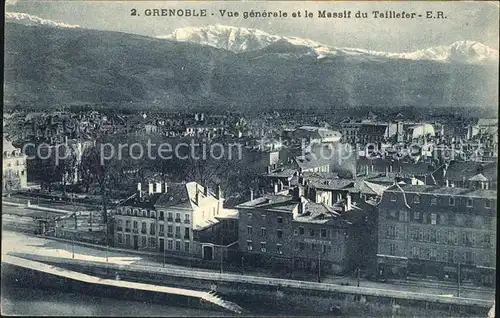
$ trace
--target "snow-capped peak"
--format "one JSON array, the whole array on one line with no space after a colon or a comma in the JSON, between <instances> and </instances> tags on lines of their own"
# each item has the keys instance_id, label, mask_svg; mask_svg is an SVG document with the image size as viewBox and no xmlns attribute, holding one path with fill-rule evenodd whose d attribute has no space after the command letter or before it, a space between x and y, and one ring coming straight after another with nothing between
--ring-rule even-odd
<instances>
[{"instance_id":1,"label":"snow-capped peak","mask_svg":"<svg viewBox=\"0 0 500 318\"><path fill-rule=\"evenodd\" d=\"M444 45L429 48L413 52L395 53L375 51L355 48L338 48L322 44L312 40L295 37L288 37L270 34L257 29L237 27L218 24L199 27L178 28L168 35L156 36L159 38L178 41L184 41L207 45L232 51L236 53L259 50L279 41L285 41L293 45L309 47L319 58L338 56L347 56L370 59L375 58L405 59L412 60L428 60L469 64L485 64L498 61L498 51L474 41L458 41L448 46Z\"/></svg>"},{"instance_id":2,"label":"snow-capped peak","mask_svg":"<svg viewBox=\"0 0 500 318\"><path fill-rule=\"evenodd\" d=\"M40 25L52 27L63 28L78 28L81 26L76 25L72 25L61 22L52 21L47 19L45 19L32 15L26 13L14 12L6 12L5 18L6 22L12 22L31 26L36 25Z\"/></svg>"}]
</instances>

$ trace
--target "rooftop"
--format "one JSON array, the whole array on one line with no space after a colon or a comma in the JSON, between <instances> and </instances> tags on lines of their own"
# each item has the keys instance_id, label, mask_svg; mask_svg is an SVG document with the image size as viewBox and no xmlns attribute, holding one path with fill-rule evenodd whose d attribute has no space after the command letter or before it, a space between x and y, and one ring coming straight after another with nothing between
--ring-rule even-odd
<instances>
[{"instance_id":1,"label":"rooftop","mask_svg":"<svg viewBox=\"0 0 500 318\"><path fill-rule=\"evenodd\" d=\"M401 184L399 187L393 186L385 191L388 192L401 192L400 188L405 192L409 193L428 194L436 195L455 196L473 197L480 198L497 199L497 190L473 189L469 188L447 187L436 186L426 185L419 185Z\"/></svg>"},{"instance_id":2,"label":"rooftop","mask_svg":"<svg viewBox=\"0 0 500 318\"><path fill-rule=\"evenodd\" d=\"M262 197L249 201L243 203L235 207L238 208L248 208L276 210L283 212L287 212L292 213L294 209L298 203L291 195L269 195Z\"/></svg>"}]
</instances>

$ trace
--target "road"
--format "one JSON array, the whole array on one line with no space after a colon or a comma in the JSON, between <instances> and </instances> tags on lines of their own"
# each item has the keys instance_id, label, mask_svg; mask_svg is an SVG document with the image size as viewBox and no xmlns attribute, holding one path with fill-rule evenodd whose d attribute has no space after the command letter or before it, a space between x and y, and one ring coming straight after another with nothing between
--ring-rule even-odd
<instances>
[{"instance_id":1,"label":"road","mask_svg":"<svg viewBox=\"0 0 500 318\"><path fill-rule=\"evenodd\" d=\"M111 250L107 251L100 248L86 246L53 240L49 238L36 237L31 235L3 229L2 238L2 256L11 252L69 258L73 258L73 245L74 247L74 259L93 261L106 261L119 264L131 264L147 266L151 266L159 268L163 266L161 259L154 255L141 255L131 252ZM456 286L450 285L435 287L418 286L414 282L407 284L393 284L368 281L361 279L360 286L364 287L424 293L442 295L456 295L457 290ZM461 297L488 300L494 300L494 290L490 288L480 287L463 287L461 290ZM325 275L321 278L323 283L332 283L337 284L349 282L350 286L356 286L357 279L351 277L341 278L331 275ZM187 269L198 272L209 272L218 273L218 270L203 269L171 264L165 264L165 268L180 269ZM246 269L244 273L248 275L270 277L270 273L265 273L254 270ZM19 218L19 222L29 222L28 218L20 218L16 216L11 216L6 219L4 214L3 222L7 221L14 222ZM20 208L3 206L3 213L15 211L21 213Z\"/></svg>"}]
</instances>

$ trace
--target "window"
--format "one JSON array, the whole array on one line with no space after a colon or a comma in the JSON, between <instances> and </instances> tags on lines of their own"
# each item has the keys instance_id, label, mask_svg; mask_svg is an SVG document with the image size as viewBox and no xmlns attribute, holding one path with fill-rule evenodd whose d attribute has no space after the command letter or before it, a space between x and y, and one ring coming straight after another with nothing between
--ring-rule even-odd
<instances>
[{"instance_id":1,"label":"window","mask_svg":"<svg viewBox=\"0 0 500 318\"><path fill-rule=\"evenodd\" d=\"M430 233L430 242L431 242L435 243L436 241L436 231L435 229L431 229L429 235Z\"/></svg>"},{"instance_id":2,"label":"window","mask_svg":"<svg viewBox=\"0 0 500 318\"><path fill-rule=\"evenodd\" d=\"M180 226L176 226L175 236L178 237L180 237Z\"/></svg>"},{"instance_id":3,"label":"window","mask_svg":"<svg viewBox=\"0 0 500 318\"><path fill-rule=\"evenodd\" d=\"M180 241L176 241L175 248L177 251L180 251L181 242Z\"/></svg>"},{"instance_id":4,"label":"window","mask_svg":"<svg viewBox=\"0 0 500 318\"><path fill-rule=\"evenodd\" d=\"M165 212L161 211L159 213L159 218L160 220L164 220L164 213Z\"/></svg>"},{"instance_id":5,"label":"window","mask_svg":"<svg viewBox=\"0 0 500 318\"><path fill-rule=\"evenodd\" d=\"M305 243L303 242L299 242L299 248L300 250L304 250L305 248Z\"/></svg>"},{"instance_id":6,"label":"window","mask_svg":"<svg viewBox=\"0 0 500 318\"><path fill-rule=\"evenodd\" d=\"M122 244L123 242L123 237L122 233L118 233L117 236L117 242L118 244Z\"/></svg>"},{"instance_id":7,"label":"window","mask_svg":"<svg viewBox=\"0 0 500 318\"><path fill-rule=\"evenodd\" d=\"M418 230L418 240L421 241L423 240L423 230L424 229L420 228Z\"/></svg>"},{"instance_id":8,"label":"window","mask_svg":"<svg viewBox=\"0 0 500 318\"><path fill-rule=\"evenodd\" d=\"M185 224L189 224L190 222L190 214L185 214L184 224L185 222Z\"/></svg>"},{"instance_id":9,"label":"window","mask_svg":"<svg viewBox=\"0 0 500 318\"><path fill-rule=\"evenodd\" d=\"M407 220L407 211L405 210L401 210L399 213L399 221L404 222L408 221Z\"/></svg>"},{"instance_id":10,"label":"window","mask_svg":"<svg viewBox=\"0 0 500 318\"><path fill-rule=\"evenodd\" d=\"M304 227L299 227L299 233L300 235L304 235L305 232Z\"/></svg>"},{"instance_id":11,"label":"window","mask_svg":"<svg viewBox=\"0 0 500 318\"><path fill-rule=\"evenodd\" d=\"M154 223L151 223L150 226L150 235L155 235L156 229L156 227Z\"/></svg>"},{"instance_id":12,"label":"window","mask_svg":"<svg viewBox=\"0 0 500 318\"><path fill-rule=\"evenodd\" d=\"M280 255L283 254L282 247L282 245L281 244L277 244L276 247L276 253Z\"/></svg>"},{"instance_id":13,"label":"window","mask_svg":"<svg viewBox=\"0 0 500 318\"><path fill-rule=\"evenodd\" d=\"M175 216L175 221L176 223L180 223L181 221L180 217L180 213L176 213Z\"/></svg>"},{"instance_id":14,"label":"window","mask_svg":"<svg viewBox=\"0 0 500 318\"><path fill-rule=\"evenodd\" d=\"M150 247L152 248L156 248L156 238L152 237L150 237Z\"/></svg>"},{"instance_id":15,"label":"window","mask_svg":"<svg viewBox=\"0 0 500 318\"><path fill-rule=\"evenodd\" d=\"M449 200L449 204L450 206L454 206L455 204L455 198L454 197L450 197Z\"/></svg>"},{"instance_id":16,"label":"window","mask_svg":"<svg viewBox=\"0 0 500 318\"><path fill-rule=\"evenodd\" d=\"M250 212L247 213L247 218L250 219L252 219L252 213Z\"/></svg>"},{"instance_id":17,"label":"window","mask_svg":"<svg viewBox=\"0 0 500 318\"><path fill-rule=\"evenodd\" d=\"M247 249L248 251L252 251L253 249L253 245L252 241L247 241Z\"/></svg>"},{"instance_id":18,"label":"window","mask_svg":"<svg viewBox=\"0 0 500 318\"><path fill-rule=\"evenodd\" d=\"M143 248L147 248L147 237L145 236L141 236L141 245Z\"/></svg>"},{"instance_id":19,"label":"window","mask_svg":"<svg viewBox=\"0 0 500 318\"><path fill-rule=\"evenodd\" d=\"M484 234L483 239L483 244L488 247L490 246L491 242L490 235L488 234Z\"/></svg>"},{"instance_id":20,"label":"window","mask_svg":"<svg viewBox=\"0 0 500 318\"><path fill-rule=\"evenodd\" d=\"M168 212L168 216L167 220L168 222L172 222L173 220L172 212Z\"/></svg>"},{"instance_id":21,"label":"window","mask_svg":"<svg viewBox=\"0 0 500 318\"><path fill-rule=\"evenodd\" d=\"M418 248L415 246L413 246L412 249L412 257L416 259L420 258L419 257Z\"/></svg>"},{"instance_id":22,"label":"window","mask_svg":"<svg viewBox=\"0 0 500 318\"><path fill-rule=\"evenodd\" d=\"M454 251L450 249L451 250L447 250L446 255L446 259L448 263L454 263L455 259Z\"/></svg>"},{"instance_id":23,"label":"window","mask_svg":"<svg viewBox=\"0 0 500 318\"><path fill-rule=\"evenodd\" d=\"M129 246L131 245L131 241L130 234L126 234L125 237L125 243L128 247Z\"/></svg>"},{"instance_id":24,"label":"window","mask_svg":"<svg viewBox=\"0 0 500 318\"><path fill-rule=\"evenodd\" d=\"M117 223L117 231L122 231L123 224L123 220L118 220Z\"/></svg>"},{"instance_id":25,"label":"window","mask_svg":"<svg viewBox=\"0 0 500 318\"><path fill-rule=\"evenodd\" d=\"M184 228L185 232L184 230L185 234L184 232L184 239L189 239L190 237L190 229L188 228Z\"/></svg>"},{"instance_id":26,"label":"window","mask_svg":"<svg viewBox=\"0 0 500 318\"><path fill-rule=\"evenodd\" d=\"M164 234L164 224L159 224L159 233L162 237Z\"/></svg>"},{"instance_id":27,"label":"window","mask_svg":"<svg viewBox=\"0 0 500 318\"><path fill-rule=\"evenodd\" d=\"M309 229L310 236L313 237L314 237L315 234L314 231L315 233L314 229Z\"/></svg>"},{"instance_id":28,"label":"window","mask_svg":"<svg viewBox=\"0 0 500 318\"><path fill-rule=\"evenodd\" d=\"M437 221L437 214L435 213L431 213L431 223L432 225L436 225Z\"/></svg>"},{"instance_id":29,"label":"window","mask_svg":"<svg viewBox=\"0 0 500 318\"><path fill-rule=\"evenodd\" d=\"M261 242L260 244L261 248L261 252L266 252L267 248L266 250L266 242Z\"/></svg>"},{"instance_id":30,"label":"window","mask_svg":"<svg viewBox=\"0 0 500 318\"><path fill-rule=\"evenodd\" d=\"M396 255L396 244L392 243L390 244L389 245L389 255Z\"/></svg>"},{"instance_id":31,"label":"window","mask_svg":"<svg viewBox=\"0 0 500 318\"><path fill-rule=\"evenodd\" d=\"M283 231L280 229L278 229L277 232L277 236L278 238L282 238L283 236Z\"/></svg>"},{"instance_id":32,"label":"window","mask_svg":"<svg viewBox=\"0 0 500 318\"><path fill-rule=\"evenodd\" d=\"M283 217L279 216L278 217L278 222L279 224L283 223Z\"/></svg>"},{"instance_id":33,"label":"window","mask_svg":"<svg viewBox=\"0 0 500 318\"><path fill-rule=\"evenodd\" d=\"M133 223L133 229L138 229L138 223L139 222L135 221Z\"/></svg>"},{"instance_id":34,"label":"window","mask_svg":"<svg viewBox=\"0 0 500 318\"><path fill-rule=\"evenodd\" d=\"M469 207L473 207L473 200L470 198L468 198L467 201L466 206Z\"/></svg>"},{"instance_id":35,"label":"window","mask_svg":"<svg viewBox=\"0 0 500 318\"><path fill-rule=\"evenodd\" d=\"M190 244L189 242L185 242L184 245L184 251L189 253L190 251Z\"/></svg>"},{"instance_id":36,"label":"window","mask_svg":"<svg viewBox=\"0 0 500 318\"><path fill-rule=\"evenodd\" d=\"M252 226L247 226L247 233L248 235L252 235Z\"/></svg>"},{"instance_id":37,"label":"window","mask_svg":"<svg viewBox=\"0 0 500 318\"><path fill-rule=\"evenodd\" d=\"M491 201L490 200L486 200L485 203L485 207L486 209L490 209L491 207Z\"/></svg>"},{"instance_id":38,"label":"window","mask_svg":"<svg viewBox=\"0 0 500 318\"><path fill-rule=\"evenodd\" d=\"M295 229L294 230L294 234L296 237L299 233L299 229L297 228Z\"/></svg>"},{"instance_id":39,"label":"window","mask_svg":"<svg viewBox=\"0 0 500 318\"><path fill-rule=\"evenodd\" d=\"M169 234L173 234L173 226L172 225L168 225L167 227L167 231Z\"/></svg>"},{"instance_id":40,"label":"window","mask_svg":"<svg viewBox=\"0 0 500 318\"><path fill-rule=\"evenodd\" d=\"M125 228L126 226L126 231L130 231L131 220L130 222L130 220L126 220L126 224Z\"/></svg>"},{"instance_id":41,"label":"window","mask_svg":"<svg viewBox=\"0 0 500 318\"><path fill-rule=\"evenodd\" d=\"M446 225L446 214L442 213L440 215L440 224L442 225Z\"/></svg>"},{"instance_id":42,"label":"window","mask_svg":"<svg viewBox=\"0 0 500 318\"><path fill-rule=\"evenodd\" d=\"M415 195L413 199L413 203L417 204L420 203L420 197L419 195Z\"/></svg>"},{"instance_id":43,"label":"window","mask_svg":"<svg viewBox=\"0 0 500 318\"><path fill-rule=\"evenodd\" d=\"M325 229L321 229L321 236L322 238L326 238L327 236L327 230Z\"/></svg>"},{"instance_id":44,"label":"window","mask_svg":"<svg viewBox=\"0 0 500 318\"><path fill-rule=\"evenodd\" d=\"M141 232L142 234L146 234L146 230L147 232L146 227L146 222L142 222Z\"/></svg>"},{"instance_id":45,"label":"window","mask_svg":"<svg viewBox=\"0 0 500 318\"><path fill-rule=\"evenodd\" d=\"M415 220L420 220L421 216L420 217L420 212L416 211L413 213L414 219Z\"/></svg>"},{"instance_id":46,"label":"window","mask_svg":"<svg viewBox=\"0 0 500 318\"><path fill-rule=\"evenodd\" d=\"M311 251L315 251L316 244L312 243L311 244Z\"/></svg>"}]
</instances>

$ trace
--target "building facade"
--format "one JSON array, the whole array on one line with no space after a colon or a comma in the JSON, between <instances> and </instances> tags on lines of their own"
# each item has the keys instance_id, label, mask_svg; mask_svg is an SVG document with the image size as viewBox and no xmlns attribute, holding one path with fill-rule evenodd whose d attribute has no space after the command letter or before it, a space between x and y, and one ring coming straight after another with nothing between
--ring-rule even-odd
<instances>
[{"instance_id":1,"label":"building facade","mask_svg":"<svg viewBox=\"0 0 500 318\"><path fill-rule=\"evenodd\" d=\"M27 187L27 161L27 156L21 152L21 149L14 147L11 142L3 138L3 160L2 183L2 191L8 191L25 188Z\"/></svg>"},{"instance_id":2,"label":"building facade","mask_svg":"<svg viewBox=\"0 0 500 318\"><path fill-rule=\"evenodd\" d=\"M384 192L382 199L377 208L379 213L378 238L378 261L379 273L383 275L399 275L404 276L410 273L433 275L441 279L451 279L456 281L459 271L461 280L493 284L496 270L496 191L491 190L419 185L395 185Z\"/></svg>"}]
</instances>

